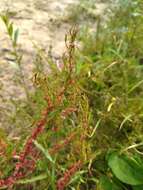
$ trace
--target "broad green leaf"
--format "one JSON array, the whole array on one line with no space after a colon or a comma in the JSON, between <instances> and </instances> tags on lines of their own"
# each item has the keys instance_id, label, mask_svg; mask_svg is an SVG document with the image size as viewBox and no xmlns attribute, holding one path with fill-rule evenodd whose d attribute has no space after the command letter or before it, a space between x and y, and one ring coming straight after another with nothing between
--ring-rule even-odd
<instances>
[{"instance_id":1,"label":"broad green leaf","mask_svg":"<svg viewBox=\"0 0 143 190\"><path fill-rule=\"evenodd\" d=\"M35 140L34 143L37 148L41 151L50 162L55 163L51 156L50 155L47 149L46 149L40 144Z\"/></svg>"},{"instance_id":2,"label":"broad green leaf","mask_svg":"<svg viewBox=\"0 0 143 190\"><path fill-rule=\"evenodd\" d=\"M102 190L112 190L112 184L108 178L106 176L102 176L100 180L100 186Z\"/></svg>"},{"instance_id":3,"label":"broad green leaf","mask_svg":"<svg viewBox=\"0 0 143 190\"><path fill-rule=\"evenodd\" d=\"M132 186L132 189L135 190L143 190L143 185L138 185L140 186Z\"/></svg>"},{"instance_id":4,"label":"broad green leaf","mask_svg":"<svg viewBox=\"0 0 143 190\"><path fill-rule=\"evenodd\" d=\"M139 167L142 167L143 169L143 160L141 156L142 155L136 154L134 152L133 158L131 158L141 166ZM143 144L143 143L141 143L137 144L142 146Z\"/></svg>"},{"instance_id":5,"label":"broad green leaf","mask_svg":"<svg viewBox=\"0 0 143 190\"><path fill-rule=\"evenodd\" d=\"M143 168L138 164L131 159L130 159L123 155L118 155L118 153L114 152L108 156L108 164L111 169L113 173L118 179L124 183L132 185L139 185L143 184Z\"/></svg>"},{"instance_id":6,"label":"broad green leaf","mask_svg":"<svg viewBox=\"0 0 143 190\"><path fill-rule=\"evenodd\" d=\"M100 186L101 190L122 190L122 188L117 186L117 185L110 180L107 178L109 177L103 176L100 178Z\"/></svg>"}]
</instances>

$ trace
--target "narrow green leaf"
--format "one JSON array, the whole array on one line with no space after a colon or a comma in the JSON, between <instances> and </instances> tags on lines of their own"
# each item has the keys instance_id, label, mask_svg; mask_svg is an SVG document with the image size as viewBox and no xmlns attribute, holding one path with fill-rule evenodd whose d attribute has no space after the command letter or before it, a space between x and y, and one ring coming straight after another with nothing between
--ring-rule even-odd
<instances>
[{"instance_id":1,"label":"narrow green leaf","mask_svg":"<svg viewBox=\"0 0 143 190\"><path fill-rule=\"evenodd\" d=\"M47 178L48 177L47 174L43 174L36 176L29 179L25 179L17 181L16 183L18 184L22 184L33 183L34 182L43 180Z\"/></svg>"},{"instance_id":2,"label":"narrow green leaf","mask_svg":"<svg viewBox=\"0 0 143 190\"><path fill-rule=\"evenodd\" d=\"M130 89L129 88L128 94L132 93L133 91L141 85L143 84L143 80L140 81L136 84Z\"/></svg>"},{"instance_id":3,"label":"narrow green leaf","mask_svg":"<svg viewBox=\"0 0 143 190\"><path fill-rule=\"evenodd\" d=\"M8 26L8 32L11 37L12 37L13 33L13 23L9 23L11 24Z\"/></svg>"},{"instance_id":4,"label":"narrow green leaf","mask_svg":"<svg viewBox=\"0 0 143 190\"><path fill-rule=\"evenodd\" d=\"M17 63L13 61L9 61L8 63L16 70L19 70L19 67Z\"/></svg>"},{"instance_id":5,"label":"narrow green leaf","mask_svg":"<svg viewBox=\"0 0 143 190\"><path fill-rule=\"evenodd\" d=\"M50 162L55 163L51 156L50 155L47 149L46 149L40 144L35 140L34 143L37 148L41 151Z\"/></svg>"},{"instance_id":6,"label":"narrow green leaf","mask_svg":"<svg viewBox=\"0 0 143 190\"><path fill-rule=\"evenodd\" d=\"M16 29L14 33L14 45L16 46L18 39L19 33L19 29Z\"/></svg>"},{"instance_id":7,"label":"narrow green leaf","mask_svg":"<svg viewBox=\"0 0 143 190\"><path fill-rule=\"evenodd\" d=\"M1 19L2 19L6 26L8 26L9 20L7 15L1 15Z\"/></svg>"},{"instance_id":8,"label":"narrow green leaf","mask_svg":"<svg viewBox=\"0 0 143 190\"><path fill-rule=\"evenodd\" d=\"M124 124L128 121L132 121L130 118L133 116L131 114L126 116L125 117L121 124L120 125L119 130L121 130Z\"/></svg>"}]
</instances>

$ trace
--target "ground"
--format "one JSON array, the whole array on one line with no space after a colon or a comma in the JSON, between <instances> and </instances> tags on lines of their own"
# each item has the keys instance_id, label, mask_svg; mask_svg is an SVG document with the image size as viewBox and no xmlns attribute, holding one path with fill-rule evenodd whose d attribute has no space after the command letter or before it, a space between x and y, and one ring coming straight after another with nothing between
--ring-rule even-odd
<instances>
[{"instance_id":1,"label":"ground","mask_svg":"<svg viewBox=\"0 0 143 190\"><path fill-rule=\"evenodd\" d=\"M0 9L1 13L5 12L7 9L10 14L15 27L15 28L19 28L20 33L18 42L20 46L20 49L23 55L22 65L25 78L26 82L31 85L32 72L33 68L33 60L36 50L33 43L45 50L48 51L49 47L52 47L52 55L56 60L62 55L65 50L65 46L64 41L65 35L72 25L72 23L67 20L68 11L70 7L78 3L78 0L33 0L4 0L0 2ZM24 95L23 90L20 85L16 85L15 78L15 74L16 70L14 62L11 57L9 53L11 49L11 43L7 36L4 24L0 20L0 41L1 45L0 50L0 102L1 110L11 109L7 103L7 100L18 98L23 98ZM103 9L104 5L98 3L96 12L100 12L100 9ZM4 123L1 120L0 123Z\"/></svg>"}]
</instances>

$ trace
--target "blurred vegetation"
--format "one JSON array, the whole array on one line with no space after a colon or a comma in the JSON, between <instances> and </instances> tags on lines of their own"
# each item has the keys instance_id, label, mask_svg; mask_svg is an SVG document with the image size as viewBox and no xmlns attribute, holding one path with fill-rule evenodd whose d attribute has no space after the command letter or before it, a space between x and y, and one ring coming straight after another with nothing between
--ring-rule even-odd
<instances>
[{"instance_id":1,"label":"blurred vegetation","mask_svg":"<svg viewBox=\"0 0 143 190\"><path fill-rule=\"evenodd\" d=\"M93 13L95 8L94 1L83 1L78 11L72 12L70 18L73 23L79 19L78 23L81 17L85 19L92 15L91 22L96 21L97 28L94 32L86 26L80 28L78 34L75 28L72 28L66 36L65 41L67 52L63 55L61 65L57 66L45 53L37 49L37 56L34 77L33 75L34 92L30 93L27 88L20 65L21 61L21 55L19 55L17 42L18 30L14 30L13 25L9 20L7 15L1 16L4 22L13 46L12 55L16 57L16 64L20 70L19 75L22 79L19 84L25 89L27 99L20 103L15 101L16 112L8 120L12 123L17 123L16 127L20 128L21 135L14 139L9 140L3 130L0 134L2 141L0 141L2 150L0 148L0 177L3 179L13 175L16 163L21 163L20 159L21 155L20 152L26 148L28 139L33 138L32 144L30 148L38 153L38 158L33 156L33 153L28 152L25 159L29 161L34 160L35 166L30 174L26 166L19 170L25 174L23 178L14 178L12 183L5 182L5 187L9 186L14 189L55 190L53 189L89 190L93 189L100 190L139 190L143 189L143 117L143 53L143 4L142 0L119 0L108 9L106 22L103 24L99 17L95 18ZM38 129L39 123L44 114L44 119L42 132L38 134L35 140L32 135L34 130ZM45 72L43 64L46 61L49 68L49 73ZM26 122L25 127L21 127L21 124ZM76 48L76 44L80 44L80 48ZM47 108L46 113L41 110ZM80 15L84 13L84 17Z\"/></svg>"}]
</instances>

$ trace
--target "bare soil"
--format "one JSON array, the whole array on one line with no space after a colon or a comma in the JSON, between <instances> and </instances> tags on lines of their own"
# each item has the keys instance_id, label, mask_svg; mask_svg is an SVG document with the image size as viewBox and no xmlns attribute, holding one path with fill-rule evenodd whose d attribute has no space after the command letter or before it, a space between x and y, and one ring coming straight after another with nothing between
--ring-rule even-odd
<instances>
[{"instance_id":1,"label":"bare soil","mask_svg":"<svg viewBox=\"0 0 143 190\"><path fill-rule=\"evenodd\" d=\"M53 57L58 58L62 55L65 50L64 37L67 32L71 27L71 23L66 19L70 7L78 3L78 0L23 0L2 0L0 3L0 13L4 13L7 9L11 16L11 18L14 24L15 28L19 28L20 31L19 40L20 49L23 55L22 65L25 79L28 84L32 84L31 80L33 67L33 59L37 50L35 48L32 43L34 43L46 51L48 51L48 47L52 47L52 53ZM11 47L11 43L7 36L6 31L4 24L0 20L0 44L1 42L0 51L0 112L0 128L3 122L3 116L7 111L11 110L11 103L9 103L9 100L23 98L24 94L23 88L16 82L16 68L13 60L10 55ZM103 9L103 4L97 4L97 13L101 12L99 8Z\"/></svg>"}]
</instances>

